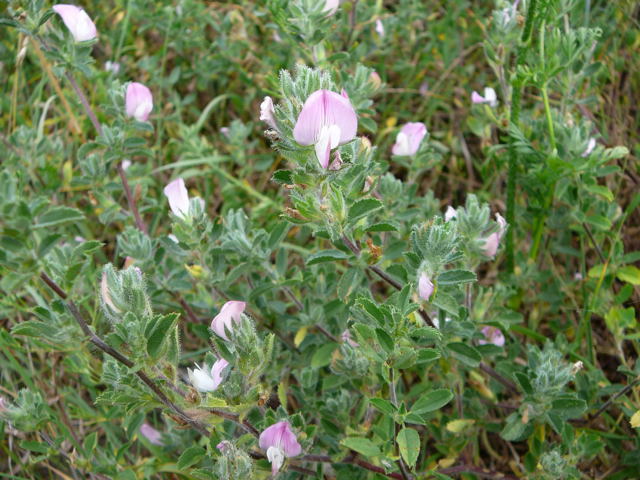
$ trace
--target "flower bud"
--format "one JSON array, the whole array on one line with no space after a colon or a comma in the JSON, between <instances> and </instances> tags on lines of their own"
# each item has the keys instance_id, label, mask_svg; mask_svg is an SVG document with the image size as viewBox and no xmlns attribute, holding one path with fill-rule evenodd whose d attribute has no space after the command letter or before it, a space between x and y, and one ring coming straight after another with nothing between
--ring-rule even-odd
<instances>
[{"instance_id":1,"label":"flower bud","mask_svg":"<svg viewBox=\"0 0 640 480\"><path fill-rule=\"evenodd\" d=\"M451 221L451 220L456 218L457 214L457 211L453 207L449 205L445 211L444 220L447 222Z\"/></svg>"},{"instance_id":2,"label":"flower bud","mask_svg":"<svg viewBox=\"0 0 640 480\"><path fill-rule=\"evenodd\" d=\"M592 137L589 140L586 148L580 156L584 158L589 156L595 148L597 144L596 139Z\"/></svg>"},{"instance_id":3,"label":"flower bud","mask_svg":"<svg viewBox=\"0 0 640 480\"><path fill-rule=\"evenodd\" d=\"M382 81L380 75L375 71L374 71L370 74L369 78L369 82L373 85L376 90L380 88Z\"/></svg>"},{"instance_id":4,"label":"flower bud","mask_svg":"<svg viewBox=\"0 0 640 480\"><path fill-rule=\"evenodd\" d=\"M272 97L266 96L260 106L260 120L263 121L273 129L277 129L274 107Z\"/></svg>"},{"instance_id":5,"label":"flower bud","mask_svg":"<svg viewBox=\"0 0 640 480\"><path fill-rule=\"evenodd\" d=\"M66 4L57 4L52 7L54 11L59 15L70 32L76 42L81 42L91 40L97 37L97 32L95 24L84 10L74 5Z\"/></svg>"},{"instance_id":6,"label":"flower bud","mask_svg":"<svg viewBox=\"0 0 640 480\"><path fill-rule=\"evenodd\" d=\"M125 99L125 110L127 116L132 117L141 122L146 122L153 107L153 100L151 92L145 85L137 82L131 82L127 87Z\"/></svg>"},{"instance_id":7,"label":"flower bud","mask_svg":"<svg viewBox=\"0 0 640 480\"><path fill-rule=\"evenodd\" d=\"M103 269L100 286L101 305L106 316L113 321L119 321L127 312L131 312L140 318L146 317L152 314L151 304L147 294L143 275L141 271L138 267L131 267L118 271L115 270L111 264L106 264Z\"/></svg>"},{"instance_id":8,"label":"flower bud","mask_svg":"<svg viewBox=\"0 0 640 480\"><path fill-rule=\"evenodd\" d=\"M179 178L166 185L163 191L169 202L170 208L174 215L184 220L189 214L189 197L183 178Z\"/></svg>"},{"instance_id":9,"label":"flower bud","mask_svg":"<svg viewBox=\"0 0 640 480\"><path fill-rule=\"evenodd\" d=\"M244 311L247 303L240 301L228 301L223 306L218 314L214 318L211 324L211 328L217 335L225 340L228 340L227 332L232 332L234 324L238 324L241 320L241 315Z\"/></svg>"},{"instance_id":10,"label":"flower bud","mask_svg":"<svg viewBox=\"0 0 640 480\"><path fill-rule=\"evenodd\" d=\"M385 33L384 25L380 19L377 19L375 23L375 30L376 32L381 38L384 37Z\"/></svg>"},{"instance_id":11,"label":"flower bud","mask_svg":"<svg viewBox=\"0 0 640 480\"><path fill-rule=\"evenodd\" d=\"M420 122L411 122L404 125L396 138L396 143L393 145L392 150L393 155L400 156L414 156L418 151L422 140L426 134L427 130L424 124Z\"/></svg>"},{"instance_id":12,"label":"flower bud","mask_svg":"<svg viewBox=\"0 0 640 480\"><path fill-rule=\"evenodd\" d=\"M433 283L430 279L424 271L419 277L418 288L419 297L426 301L429 301L435 289Z\"/></svg>"}]
</instances>

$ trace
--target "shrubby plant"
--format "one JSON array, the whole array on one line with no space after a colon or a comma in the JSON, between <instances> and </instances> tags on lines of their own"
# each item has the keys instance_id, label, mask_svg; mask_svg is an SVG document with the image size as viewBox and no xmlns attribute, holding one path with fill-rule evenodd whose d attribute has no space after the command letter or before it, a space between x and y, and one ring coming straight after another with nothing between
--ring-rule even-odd
<instances>
[{"instance_id":1,"label":"shrubby plant","mask_svg":"<svg viewBox=\"0 0 640 480\"><path fill-rule=\"evenodd\" d=\"M208 5L195 1L52 5L40 0L11 1L1 21L7 36L1 55L9 83L2 116L3 167L0 176L0 262L3 316L0 413L6 470L11 478L41 478L52 474L88 478L401 478L633 478L639 469L636 308L640 276L633 244L625 239L640 197L625 190L626 178L637 179L637 167L626 147L605 140L600 118L589 111L602 80L602 40L615 26L606 9L571 0L485 1L475 10L466 2L416 2L266 1ZM451 59L452 39L472 24L483 50L449 92L446 78L474 49ZM443 127L438 115L454 112L465 104L466 118ZM426 52L448 66L440 79L424 74L432 64Z\"/></svg>"}]
</instances>

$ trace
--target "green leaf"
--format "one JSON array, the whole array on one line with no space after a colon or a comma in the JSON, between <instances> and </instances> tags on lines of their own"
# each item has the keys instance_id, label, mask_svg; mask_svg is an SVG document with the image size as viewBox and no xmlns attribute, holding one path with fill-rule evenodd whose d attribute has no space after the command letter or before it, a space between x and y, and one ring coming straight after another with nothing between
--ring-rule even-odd
<instances>
[{"instance_id":1,"label":"green leaf","mask_svg":"<svg viewBox=\"0 0 640 480\"><path fill-rule=\"evenodd\" d=\"M420 452L420 437L416 430L409 428L403 428L398 434L396 439L402 457L410 467L414 467Z\"/></svg>"},{"instance_id":2,"label":"green leaf","mask_svg":"<svg viewBox=\"0 0 640 480\"><path fill-rule=\"evenodd\" d=\"M333 261L344 260L348 258L348 256L346 253L339 250L331 249L333 250L323 250L315 253L307 257L306 264L309 266L324 262Z\"/></svg>"},{"instance_id":3,"label":"green leaf","mask_svg":"<svg viewBox=\"0 0 640 480\"><path fill-rule=\"evenodd\" d=\"M384 314L380 308L372 301L366 298L359 298L357 301L360 306L372 317L382 325L385 323L385 318Z\"/></svg>"},{"instance_id":4,"label":"green leaf","mask_svg":"<svg viewBox=\"0 0 640 480\"><path fill-rule=\"evenodd\" d=\"M621 280L634 285L640 285L640 269L632 265L627 265L622 267L616 272L616 276Z\"/></svg>"},{"instance_id":5,"label":"green leaf","mask_svg":"<svg viewBox=\"0 0 640 480\"><path fill-rule=\"evenodd\" d=\"M376 210L382 208L383 205L381 201L373 198L366 198L358 201L350 208L348 216L349 220L353 222L366 215L367 215Z\"/></svg>"},{"instance_id":6,"label":"green leaf","mask_svg":"<svg viewBox=\"0 0 640 480\"><path fill-rule=\"evenodd\" d=\"M475 282L477 279L476 274L473 272L465 270L448 270L439 275L437 279L437 285L453 285L463 283L468 283Z\"/></svg>"},{"instance_id":7,"label":"green leaf","mask_svg":"<svg viewBox=\"0 0 640 480\"><path fill-rule=\"evenodd\" d=\"M533 388L530 383L529 380L528 376L524 373L520 372L515 372L515 376L523 391L528 394L533 394Z\"/></svg>"},{"instance_id":8,"label":"green leaf","mask_svg":"<svg viewBox=\"0 0 640 480\"><path fill-rule=\"evenodd\" d=\"M283 184L289 184L287 185L293 184L292 172L289 170L279 170L274 173L272 178L276 183Z\"/></svg>"},{"instance_id":9,"label":"green leaf","mask_svg":"<svg viewBox=\"0 0 640 480\"><path fill-rule=\"evenodd\" d=\"M474 348L466 344L458 342L452 342L447 345L447 348L452 354L455 358L469 366L477 368L482 358L479 352Z\"/></svg>"},{"instance_id":10,"label":"green leaf","mask_svg":"<svg viewBox=\"0 0 640 480\"><path fill-rule=\"evenodd\" d=\"M605 186L595 184L593 185L585 184L584 187L588 192L598 195L610 202L614 201L614 196L610 189Z\"/></svg>"},{"instance_id":11,"label":"green leaf","mask_svg":"<svg viewBox=\"0 0 640 480\"><path fill-rule=\"evenodd\" d=\"M394 344L393 340L389 334L381 328L376 328L376 335L379 343L385 351L389 354L393 353L394 348Z\"/></svg>"},{"instance_id":12,"label":"green leaf","mask_svg":"<svg viewBox=\"0 0 640 480\"><path fill-rule=\"evenodd\" d=\"M520 416L517 412L513 412L507 419L507 421L503 429L500 434L504 440L509 441L516 441L522 439L525 435L527 428L527 424L524 424Z\"/></svg>"},{"instance_id":13,"label":"green leaf","mask_svg":"<svg viewBox=\"0 0 640 480\"><path fill-rule=\"evenodd\" d=\"M365 438L357 437L347 437L341 441L341 445L345 447L355 451L367 457L373 457L380 456L381 454L379 447L370 440Z\"/></svg>"},{"instance_id":14,"label":"green leaf","mask_svg":"<svg viewBox=\"0 0 640 480\"><path fill-rule=\"evenodd\" d=\"M171 329L175 327L179 315L176 313L172 313L167 315L153 318L147 326L145 330L145 334L147 338L147 351L150 357L155 359L162 352L162 348L168 336Z\"/></svg>"},{"instance_id":15,"label":"green leaf","mask_svg":"<svg viewBox=\"0 0 640 480\"><path fill-rule=\"evenodd\" d=\"M392 403L384 399L380 398L372 398L368 400L370 404L380 411L390 416L394 415L396 408Z\"/></svg>"},{"instance_id":16,"label":"green leaf","mask_svg":"<svg viewBox=\"0 0 640 480\"><path fill-rule=\"evenodd\" d=\"M382 223L378 223L368 226L365 231L368 232L379 232L398 231L397 227L389 223L384 222Z\"/></svg>"},{"instance_id":17,"label":"green leaf","mask_svg":"<svg viewBox=\"0 0 640 480\"><path fill-rule=\"evenodd\" d=\"M38 221L34 228L44 228L74 222L79 222L84 220L84 216L80 210L64 206L59 206L50 209L39 217Z\"/></svg>"},{"instance_id":18,"label":"green leaf","mask_svg":"<svg viewBox=\"0 0 640 480\"><path fill-rule=\"evenodd\" d=\"M581 399L567 397L558 399L552 401L551 408L551 412L564 419L576 418L584 413L587 409L587 405L585 401Z\"/></svg>"},{"instance_id":19,"label":"green leaf","mask_svg":"<svg viewBox=\"0 0 640 480\"><path fill-rule=\"evenodd\" d=\"M439 409L451 401L453 397L453 393L447 389L437 389L423 395L416 401L411 409L411 413L420 415L426 413L434 411Z\"/></svg>"},{"instance_id":20,"label":"green leaf","mask_svg":"<svg viewBox=\"0 0 640 480\"><path fill-rule=\"evenodd\" d=\"M418 350L417 361L418 364L426 363L430 363L435 361L440 358L440 354L437 350L429 348Z\"/></svg>"},{"instance_id":21,"label":"green leaf","mask_svg":"<svg viewBox=\"0 0 640 480\"><path fill-rule=\"evenodd\" d=\"M338 347L338 344L334 342L330 342L322 346L316 350L312 357L311 362L311 368L320 368L328 365L331 361L334 350Z\"/></svg>"},{"instance_id":22,"label":"green leaf","mask_svg":"<svg viewBox=\"0 0 640 480\"><path fill-rule=\"evenodd\" d=\"M180 470L184 470L184 469L193 465L201 460L205 455L205 451L202 447L196 446L192 446L183 452L180 456L177 463L177 468Z\"/></svg>"},{"instance_id":23,"label":"green leaf","mask_svg":"<svg viewBox=\"0 0 640 480\"><path fill-rule=\"evenodd\" d=\"M607 218L603 216L599 215L591 215L586 218L586 222L598 229L602 231L608 231L611 229L612 225L611 221Z\"/></svg>"}]
</instances>

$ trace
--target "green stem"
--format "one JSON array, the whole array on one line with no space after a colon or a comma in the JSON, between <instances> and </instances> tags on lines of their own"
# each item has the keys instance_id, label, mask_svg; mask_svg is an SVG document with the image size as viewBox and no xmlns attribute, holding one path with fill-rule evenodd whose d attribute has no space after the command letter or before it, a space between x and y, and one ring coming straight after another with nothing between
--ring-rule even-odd
<instances>
[{"instance_id":1,"label":"green stem","mask_svg":"<svg viewBox=\"0 0 640 480\"><path fill-rule=\"evenodd\" d=\"M506 267L509 272L513 272L514 268L514 238L515 212L515 198L517 187L517 156L515 146L515 140L511 135L509 138L509 157L507 187L507 208L506 217L508 224L513 226L506 231ZM520 104L522 93L522 81L518 76L518 67L523 64L525 55L528 49L528 44L533 28L533 22L536 15L537 0L531 0L528 9L524 28L522 33L521 42L517 52L515 67L515 72L513 76L512 83L510 122L510 126L518 126L520 111Z\"/></svg>"}]
</instances>

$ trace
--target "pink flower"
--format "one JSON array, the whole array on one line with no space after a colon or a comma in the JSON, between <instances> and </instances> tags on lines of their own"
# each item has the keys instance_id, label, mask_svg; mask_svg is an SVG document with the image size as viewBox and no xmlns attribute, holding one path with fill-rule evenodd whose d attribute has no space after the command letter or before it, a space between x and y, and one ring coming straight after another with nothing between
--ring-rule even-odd
<instances>
[{"instance_id":1,"label":"pink flower","mask_svg":"<svg viewBox=\"0 0 640 480\"><path fill-rule=\"evenodd\" d=\"M225 453L225 451L229 450L231 446L231 444L229 441L223 440L216 445L216 447L221 453Z\"/></svg>"},{"instance_id":2,"label":"pink flower","mask_svg":"<svg viewBox=\"0 0 640 480\"><path fill-rule=\"evenodd\" d=\"M582 158L589 156L595 148L597 144L596 139L592 137L592 138L589 139L587 147L581 155Z\"/></svg>"},{"instance_id":3,"label":"pink flower","mask_svg":"<svg viewBox=\"0 0 640 480\"><path fill-rule=\"evenodd\" d=\"M140 428L140 433L151 443L160 446L164 445L161 439L163 434L157 430L147 423L143 423Z\"/></svg>"},{"instance_id":4,"label":"pink flower","mask_svg":"<svg viewBox=\"0 0 640 480\"><path fill-rule=\"evenodd\" d=\"M226 331L232 332L233 328L233 323L239 323L241 320L241 315L244 311L247 303L240 301L228 301L223 306L218 314L212 319L211 328L217 335L225 340L228 340Z\"/></svg>"},{"instance_id":5,"label":"pink flower","mask_svg":"<svg viewBox=\"0 0 640 480\"><path fill-rule=\"evenodd\" d=\"M123 170L127 170L131 165L132 163L130 160L126 159L121 162L121 166Z\"/></svg>"},{"instance_id":6,"label":"pink flower","mask_svg":"<svg viewBox=\"0 0 640 480\"><path fill-rule=\"evenodd\" d=\"M478 340L479 345L484 345L489 343L494 345L500 347L504 346L505 342L505 338L501 330L495 327L490 326L486 326L481 329L481 331L486 338Z\"/></svg>"},{"instance_id":7,"label":"pink flower","mask_svg":"<svg viewBox=\"0 0 640 480\"><path fill-rule=\"evenodd\" d=\"M471 97L472 103L477 104L487 104L491 107L496 107L498 104L497 97L496 93L494 89L490 87L486 87L484 90L484 96L480 95L477 91L473 91Z\"/></svg>"},{"instance_id":8,"label":"pink flower","mask_svg":"<svg viewBox=\"0 0 640 480\"><path fill-rule=\"evenodd\" d=\"M384 26L381 20L379 19L377 19L375 23L375 30L377 34L381 37L382 37L385 35L385 31Z\"/></svg>"},{"instance_id":9,"label":"pink flower","mask_svg":"<svg viewBox=\"0 0 640 480\"><path fill-rule=\"evenodd\" d=\"M222 371L230 364L223 358L217 360L209 370L207 366L203 368L196 364L196 368L192 370L188 369L188 374L189 380L195 389L201 392L206 392L215 391L222 382Z\"/></svg>"},{"instance_id":10,"label":"pink flower","mask_svg":"<svg viewBox=\"0 0 640 480\"><path fill-rule=\"evenodd\" d=\"M497 212L496 218L499 228L498 232L495 232L489 235L484 241L483 249L486 256L491 257L495 256L501 240L505 232L507 224L505 219Z\"/></svg>"},{"instance_id":11,"label":"pink flower","mask_svg":"<svg viewBox=\"0 0 640 480\"><path fill-rule=\"evenodd\" d=\"M327 13L327 17L332 15L336 12L339 7L339 0L327 0L325 1L325 5L322 11Z\"/></svg>"},{"instance_id":12,"label":"pink flower","mask_svg":"<svg viewBox=\"0 0 640 480\"><path fill-rule=\"evenodd\" d=\"M318 90L310 95L306 101L299 115L293 131L293 136L298 143L305 146L314 145L317 158L322 168L328 168L331 150L350 141L355 137L357 129L357 115L348 98L328 90Z\"/></svg>"},{"instance_id":13,"label":"pink flower","mask_svg":"<svg viewBox=\"0 0 640 480\"><path fill-rule=\"evenodd\" d=\"M348 329L341 334L341 340L346 343L350 345L351 347L355 348L359 347L359 344L353 340Z\"/></svg>"},{"instance_id":14,"label":"pink flower","mask_svg":"<svg viewBox=\"0 0 640 480\"><path fill-rule=\"evenodd\" d=\"M272 465L272 474L275 475L284 463L284 459L297 456L302 452L302 448L298 442L296 437L287 421L282 421L272 425L264 430L260 435L259 440L259 447L266 451L268 460Z\"/></svg>"},{"instance_id":15,"label":"pink flower","mask_svg":"<svg viewBox=\"0 0 640 480\"><path fill-rule=\"evenodd\" d=\"M76 42L79 42L91 40L97 37L97 32L95 24L84 10L74 5L66 4L57 4L52 7L55 12L60 16Z\"/></svg>"},{"instance_id":16,"label":"pink flower","mask_svg":"<svg viewBox=\"0 0 640 480\"><path fill-rule=\"evenodd\" d=\"M424 124L420 122L411 122L404 125L401 129L396 138L396 141L392 148L393 155L402 156L412 156L416 154L420 146L422 140L426 134L427 130Z\"/></svg>"},{"instance_id":17,"label":"pink flower","mask_svg":"<svg viewBox=\"0 0 640 480\"><path fill-rule=\"evenodd\" d=\"M424 271L419 277L418 288L418 293L421 298L426 301L430 301L429 300L433 293L435 288L433 283Z\"/></svg>"},{"instance_id":18,"label":"pink flower","mask_svg":"<svg viewBox=\"0 0 640 480\"><path fill-rule=\"evenodd\" d=\"M266 96L260 106L260 120L265 122L272 128L277 129L275 117L275 112L274 108L273 101L270 96Z\"/></svg>"},{"instance_id":19,"label":"pink flower","mask_svg":"<svg viewBox=\"0 0 640 480\"><path fill-rule=\"evenodd\" d=\"M169 202L170 207L174 215L183 219L189 214L189 197L183 178L179 178L166 185L163 191Z\"/></svg>"},{"instance_id":20,"label":"pink flower","mask_svg":"<svg viewBox=\"0 0 640 480\"><path fill-rule=\"evenodd\" d=\"M149 115L153 108L153 98L150 90L143 84L136 82L130 82L127 87L125 99L125 107L126 115L142 122L147 121Z\"/></svg>"},{"instance_id":21,"label":"pink flower","mask_svg":"<svg viewBox=\"0 0 640 480\"><path fill-rule=\"evenodd\" d=\"M120 72L121 66L119 62L106 61L104 67L106 71L111 72L114 74L118 74Z\"/></svg>"}]
</instances>

